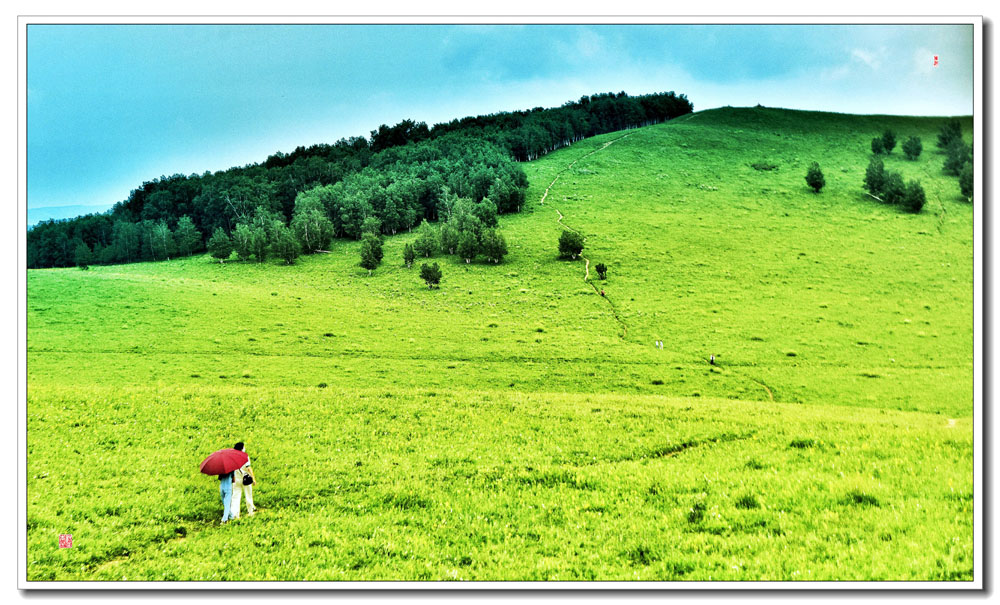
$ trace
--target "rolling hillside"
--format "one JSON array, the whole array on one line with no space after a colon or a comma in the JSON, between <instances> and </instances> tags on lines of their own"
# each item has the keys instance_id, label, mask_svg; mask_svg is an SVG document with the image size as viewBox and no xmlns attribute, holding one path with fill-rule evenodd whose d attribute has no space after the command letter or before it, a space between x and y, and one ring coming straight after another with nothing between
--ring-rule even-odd
<instances>
[{"instance_id":1,"label":"rolling hillside","mask_svg":"<svg viewBox=\"0 0 1000 605\"><path fill-rule=\"evenodd\" d=\"M761 108L725 108L691 114L668 123L593 137L523 165L531 183L524 212L500 218L511 252L501 265L437 257L445 276L439 290L429 290L401 259L411 233L386 239L384 263L371 278L358 265L358 243L345 241L289 266L213 262L208 256L156 263L28 272L28 579L603 580L971 580L973 537L973 206L960 196L955 177L944 176L932 142L944 119L842 115ZM929 201L920 215L907 214L871 199L861 188L872 138L886 128L924 139L924 153L914 162L894 151L885 165L923 183ZM245 440L260 479L257 516L218 528L218 483L195 470L204 454ZM558 260L556 243L563 227L585 235L584 261ZM810 162L821 164L827 187L814 195L803 179ZM74 533L74 549L53 547L60 533ZM608 280L596 279L595 263L608 265Z\"/></svg>"}]
</instances>

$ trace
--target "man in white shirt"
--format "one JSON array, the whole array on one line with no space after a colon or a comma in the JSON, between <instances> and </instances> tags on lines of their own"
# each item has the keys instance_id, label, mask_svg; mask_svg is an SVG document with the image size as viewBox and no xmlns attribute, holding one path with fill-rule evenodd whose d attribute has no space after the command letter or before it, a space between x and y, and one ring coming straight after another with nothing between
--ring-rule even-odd
<instances>
[{"instance_id":1,"label":"man in white shirt","mask_svg":"<svg viewBox=\"0 0 1000 605\"><path fill-rule=\"evenodd\" d=\"M255 477L252 471L249 458L247 462L240 468L234 471L233 478L232 493L231 514L232 518L239 518L240 510L241 496L245 493L247 506L248 515L252 516L255 511L252 496L252 488L256 481ZM239 442L234 445L235 450L244 451L244 442ZM252 484L244 484L244 476L248 476L252 479Z\"/></svg>"}]
</instances>

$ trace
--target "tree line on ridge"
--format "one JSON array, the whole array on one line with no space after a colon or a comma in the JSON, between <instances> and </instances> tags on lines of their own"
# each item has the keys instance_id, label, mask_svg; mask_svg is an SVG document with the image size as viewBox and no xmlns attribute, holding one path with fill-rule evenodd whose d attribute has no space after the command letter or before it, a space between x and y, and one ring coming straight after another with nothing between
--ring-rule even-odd
<instances>
[{"instance_id":1,"label":"tree line on ridge","mask_svg":"<svg viewBox=\"0 0 1000 605\"><path fill-rule=\"evenodd\" d=\"M293 257L296 248L303 253L319 251L333 238L361 239L366 231L388 236L418 226L422 221L438 222L449 217L454 208L476 207L483 223L493 223L492 215L521 211L529 183L518 161L529 161L588 136L661 122L694 111L686 97L672 92L633 96L622 92L586 96L557 108L505 112L459 119L429 127L425 123L405 120L394 126L383 125L366 137L354 137L273 154L262 162L203 174L165 176L145 182L107 212L62 220L48 220L29 228L27 235L27 267L32 268L72 266L81 262L105 264L161 260L203 252L209 239L220 229L234 244L238 241L247 258Z\"/></svg>"}]
</instances>

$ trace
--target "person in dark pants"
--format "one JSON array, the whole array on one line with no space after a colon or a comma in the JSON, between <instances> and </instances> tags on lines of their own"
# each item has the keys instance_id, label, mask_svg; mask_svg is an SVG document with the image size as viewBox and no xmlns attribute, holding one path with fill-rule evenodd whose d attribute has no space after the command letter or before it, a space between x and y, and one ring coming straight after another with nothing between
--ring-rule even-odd
<instances>
[{"instance_id":1,"label":"person in dark pants","mask_svg":"<svg viewBox=\"0 0 1000 605\"><path fill-rule=\"evenodd\" d=\"M715 358L713 353L711 356L710 354L710 363L711 365L715 365Z\"/></svg>"}]
</instances>

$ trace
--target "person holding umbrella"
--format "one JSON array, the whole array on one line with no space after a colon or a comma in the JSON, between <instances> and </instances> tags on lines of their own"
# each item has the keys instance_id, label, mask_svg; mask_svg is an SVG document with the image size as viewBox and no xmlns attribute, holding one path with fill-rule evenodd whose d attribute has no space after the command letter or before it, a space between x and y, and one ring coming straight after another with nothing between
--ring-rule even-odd
<instances>
[{"instance_id":1,"label":"person holding umbrella","mask_svg":"<svg viewBox=\"0 0 1000 605\"><path fill-rule=\"evenodd\" d=\"M257 482L248 457L247 462L233 473L233 491L231 505L231 517L238 519L240 515L241 501L241 497L245 495L247 506L248 516L254 515L255 509L253 501L252 491L253 485ZM245 451L243 442L238 442L234 445L234 449L241 451Z\"/></svg>"},{"instance_id":2,"label":"person holding umbrella","mask_svg":"<svg viewBox=\"0 0 1000 605\"><path fill-rule=\"evenodd\" d=\"M220 494L223 505L222 525L234 517L231 507L233 480L233 472L247 463L249 459L246 453L235 449L224 449L215 452L201 462L200 471L205 474L212 475L217 475L220 482Z\"/></svg>"}]
</instances>

